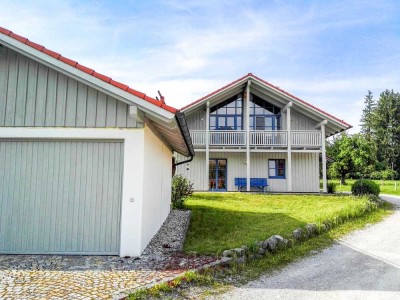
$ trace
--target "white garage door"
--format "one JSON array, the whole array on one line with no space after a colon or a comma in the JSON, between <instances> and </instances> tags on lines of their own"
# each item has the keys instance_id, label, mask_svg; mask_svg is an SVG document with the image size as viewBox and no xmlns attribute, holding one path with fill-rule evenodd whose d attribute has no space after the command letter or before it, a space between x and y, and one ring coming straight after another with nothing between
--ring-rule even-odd
<instances>
[{"instance_id":1,"label":"white garage door","mask_svg":"<svg viewBox=\"0 0 400 300\"><path fill-rule=\"evenodd\" d=\"M0 253L99 254L119 254L121 201L122 195L123 141L32 141L0 140Z\"/></svg>"}]
</instances>

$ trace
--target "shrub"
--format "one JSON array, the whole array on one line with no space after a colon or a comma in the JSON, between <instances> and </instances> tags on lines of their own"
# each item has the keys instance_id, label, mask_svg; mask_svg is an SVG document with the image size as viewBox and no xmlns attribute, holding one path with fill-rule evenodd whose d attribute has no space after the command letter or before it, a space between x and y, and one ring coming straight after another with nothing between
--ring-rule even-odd
<instances>
[{"instance_id":1,"label":"shrub","mask_svg":"<svg viewBox=\"0 0 400 300\"><path fill-rule=\"evenodd\" d=\"M181 175L175 175L172 180L172 193L171 197L172 205L175 209L176 208L180 209L184 207L184 202L193 192L193 184L187 179Z\"/></svg>"},{"instance_id":2,"label":"shrub","mask_svg":"<svg viewBox=\"0 0 400 300\"><path fill-rule=\"evenodd\" d=\"M379 195L380 191L380 188L378 184L373 181L369 180L362 179L354 182L351 189L353 195L359 196L364 195Z\"/></svg>"},{"instance_id":3,"label":"shrub","mask_svg":"<svg viewBox=\"0 0 400 300\"><path fill-rule=\"evenodd\" d=\"M331 194L335 193L337 188L337 184L333 182L328 182L327 185L327 191L330 195Z\"/></svg>"}]
</instances>

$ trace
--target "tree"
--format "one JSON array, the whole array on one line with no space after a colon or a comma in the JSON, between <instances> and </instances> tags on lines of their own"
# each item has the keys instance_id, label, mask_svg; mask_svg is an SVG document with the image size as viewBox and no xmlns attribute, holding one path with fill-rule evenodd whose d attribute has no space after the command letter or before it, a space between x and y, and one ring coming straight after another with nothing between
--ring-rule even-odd
<instances>
[{"instance_id":1,"label":"tree","mask_svg":"<svg viewBox=\"0 0 400 300\"><path fill-rule=\"evenodd\" d=\"M377 158L382 169L396 169L399 165L400 155L399 151L400 145L400 94L396 93L392 90L386 90L380 94L380 96L372 115L372 123L373 139L377 147Z\"/></svg>"},{"instance_id":2,"label":"tree","mask_svg":"<svg viewBox=\"0 0 400 300\"><path fill-rule=\"evenodd\" d=\"M373 122L374 112L376 105L374 98L373 100L373 95L370 89L364 99L364 102L365 106L362 112L361 123L361 132L366 135L367 140L370 140L373 126Z\"/></svg>"},{"instance_id":3,"label":"tree","mask_svg":"<svg viewBox=\"0 0 400 300\"><path fill-rule=\"evenodd\" d=\"M342 133L329 144L327 148L328 155L332 157L334 160L330 167L330 172L340 178L341 184L345 184L346 175L350 173L358 173L365 174L373 170L375 165L376 155L372 143L366 139L364 135L360 134L348 135L346 133Z\"/></svg>"}]
</instances>

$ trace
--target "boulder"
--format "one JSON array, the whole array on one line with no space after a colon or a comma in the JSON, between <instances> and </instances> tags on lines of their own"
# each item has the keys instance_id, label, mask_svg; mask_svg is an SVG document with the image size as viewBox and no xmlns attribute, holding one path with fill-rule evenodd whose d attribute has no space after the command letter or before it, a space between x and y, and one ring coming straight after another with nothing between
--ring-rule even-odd
<instances>
[{"instance_id":1,"label":"boulder","mask_svg":"<svg viewBox=\"0 0 400 300\"><path fill-rule=\"evenodd\" d=\"M224 252L223 250L222 257L233 257L234 253L232 250L225 250Z\"/></svg>"},{"instance_id":2,"label":"boulder","mask_svg":"<svg viewBox=\"0 0 400 300\"><path fill-rule=\"evenodd\" d=\"M305 227L309 237L312 236L316 235L318 233L318 229L316 224L312 223L311 224L307 224Z\"/></svg>"},{"instance_id":3,"label":"boulder","mask_svg":"<svg viewBox=\"0 0 400 300\"><path fill-rule=\"evenodd\" d=\"M229 265L231 262L232 264L233 258L231 257L222 257L220 260L220 264L224 266Z\"/></svg>"},{"instance_id":4,"label":"boulder","mask_svg":"<svg viewBox=\"0 0 400 300\"><path fill-rule=\"evenodd\" d=\"M276 240L276 248L278 249L282 249L286 248L287 240L282 237L282 236L279 235L275 235L271 237Z\"/></svg>"},{"instance_id":5,"label":"boulder","mask_svg":"<svg viewBox=\"0 0 400 300\"><path fill-rule=\"evenodd\" d=\"M297 241L301 241L303 237L303 230L300 228L298 228L294 230L292 234L294 239Z\"/></svg>"},{"instance_id":6,"label":"boulder","mask_svg":"<svg viewBox=\"0 0 400 300\"><path fill-rule=\"evenodd\" d=\"M265 255L267 252L267 250L262 247L258 248L257 254L261 255Z\"/></svg>"},{"instance_id":7,"label":"boulder","mask_svg":"<svg viewBox=\"0 0 400 300\"><path fill-rule=\"evenodd\" d=\"M249 247L246 245L242 245L241 247L244 251L244 255L248 256L250 251L249 252Z\"/></svg>"},{"instance_id":8,"label":"boulder","mask_svg":"<svg viewBox=\"0 0 400 300\"><path fill-rule=\"evenodd\" d=\"M242 264L246 262L247 260L246 256L241 256L243 257L239 257L235 259L235 262L239 264Z\"/></svg>"},{"instance_id":9,"label":"boulder","mask_svg":"<svg viewBox=\"0 0 400 300\"><path fill-rule=\"evenodd\" d=\"M275 252L277 250L277 246L278 242L276 237L275 236L271 236L271 237L264 241L263 245L263 249L265 244L265 249L271 252Z\"/></svg>"},{"instance_id":10,"label":"boulder","mask_svg":"<svg viewBox=\"0 0 400 300\"><path fill-rule=\"evenodd\" d=\"M237 257L243 257L245 254L245 250L241 248L236 248L231 250L233 251L233 252L236 256Z\"/></svg>"}]
</instances>

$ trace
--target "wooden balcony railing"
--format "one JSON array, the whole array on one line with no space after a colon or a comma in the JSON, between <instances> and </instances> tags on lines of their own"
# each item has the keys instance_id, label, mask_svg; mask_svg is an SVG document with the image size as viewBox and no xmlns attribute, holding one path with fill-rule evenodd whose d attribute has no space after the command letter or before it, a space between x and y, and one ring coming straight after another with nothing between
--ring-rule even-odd
<instances>
[{"instance_id":1,"label":"wooden balcony railing","mask_svg":"<svg viewBox=\"0 0 400 300\"><path fill-rule=\"evenodd\" d=\"M287 146L287 131L250 131L250 145L253 146Z\"/></svg>"},{"instance_id":2,"label":"wooden balcony railing","mask_svg":"<svg viewBox=\"0 0 400 300\"><path fill-rule=\"evenodd\" d=\"M288 132L283 130L271 131L263 131L250 131L250 146L266 146L287 147L288 143ZM208 141L210 146L246 146L246 131L239 131L227 130L225 131L209 131ZM322 140L321 131L291 131L291 145L294 147L320 147L322 144ZM194 131L190 131L192 142L194 146L206 146L206 131L192 130Z\"/></svg>"},{"instance_id":3,"label":"wooden balcony railing","mask_svg":"<svg viewBox=\"0 0 400 300\"><path fill-rule=\"evenodd\" d=\"M321 132L316 130L314 131L291 131L291 142L292 146L301 146L305 147L310 146L312 147L317 146L321 146L322 144Z\"/></svg>"},{"instance_id":4,"label":"wooden balcony railing","mask_svg":"<svg viewBox=\"0 0 400 300\"><path fill-rule=\"evenodd\" d=\"M229 131L210 131L209 134L209 145L228 146L237 146L246 145L246 132L244 131L231 131L227 130Z\"/></svg>"}]
</instances>

